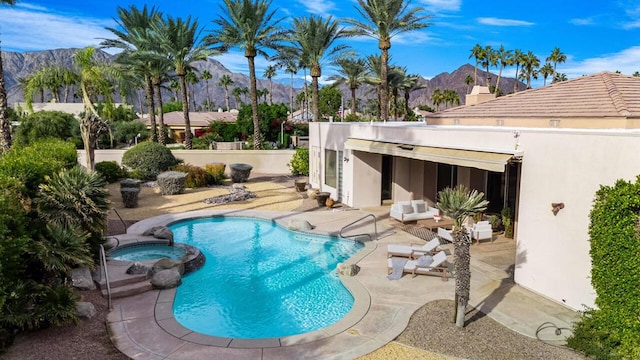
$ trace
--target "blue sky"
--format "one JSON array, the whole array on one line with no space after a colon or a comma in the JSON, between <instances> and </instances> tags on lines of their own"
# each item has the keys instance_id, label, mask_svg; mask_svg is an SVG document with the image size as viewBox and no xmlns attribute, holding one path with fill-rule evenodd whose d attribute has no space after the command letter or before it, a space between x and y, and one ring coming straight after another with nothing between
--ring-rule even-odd
<instances>
[{"instance_id":1,"label":"blue sky","mask_svg":"<svg viewBox=\"0 0 640 360\"><path fill-rule=\"evenodd\" d=\"M412 0L412 6L422 6L426 14L432 15L429 28L411 33L402 34L392 39L392 63L407 67L409 71L430 78L442 72L451 72L465 63L475 63L469 57L471 48L476 44L535 52L542 64L555 46L568 56L566 63L557 65L558 71L572 78L604 71L620 71L626 75L640 70L640 3L636 0L580 1L572 0L524 2L496 0L490 2L474 0ZM113 25L117 6L128 7L133 4L141 8L145 3L175 17L196 17L206 32L214 27L212 21L220 12L221 0L179 1L116 1L108 0L84 2L75 0L27 1L18 0L15 7L0 5L0 42L3 50L20 52L97 45L101 38L114 38L104 27ZM356 0L273 0L272 6L287 25L293 17L311 14L341 18L349 17L361 19L355 10ZM229 53L214 58L233 71L247 73L246 58L235 48ZM366 38L354 38L346 42L361 55L379 54L376 41ZM268 61L257 58L257 75L261 75ZM323 68L323 76L331 75L332 71L327 62ZM515 68L508 68L503 74L512 77ZM288 78L281 70L277 77Z\"/></svg>"}]
</instances>

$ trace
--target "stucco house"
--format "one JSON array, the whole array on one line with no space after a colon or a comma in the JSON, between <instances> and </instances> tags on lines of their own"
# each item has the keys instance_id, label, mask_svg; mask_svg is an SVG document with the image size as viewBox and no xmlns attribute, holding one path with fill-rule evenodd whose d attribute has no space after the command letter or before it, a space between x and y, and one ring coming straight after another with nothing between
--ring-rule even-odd
<instances>
[{"instance_id":1,"label":"stucco house","mask_svg":"<svg viewBox=\"0 0 640 360\"><path fill-rule=\"evenodd\" d=\"M191 130L195 137L199 136L201 131L207 129L212 122L237 122L238 110L232 110L228 112L220 110L216 112L189 112L189 117ZM175 111L163 114L164 125L169 129L170 135L176 142L184 142L185 127L184 114L182 111ZM138 120L145 124L150 130L150 117L147 115ZM156 123L160 117L156 114Z\"/></svg>"},{"instance_id":2,"label":"stucco house","mask_svg":"<svg viewBox=\"0 0 640 360\"><path fill-rule=\"evenodd\" d=\"M515 212L515 280L518 284L577 311L594 305L595 293L590 282L589 214L595 194L601 185L613 185L617 179L634 180L640 172L640 78L613 73L600 73L496 98L479 91L466 100L468 105L430 114L424 122L310 123L310 185L353 207L377 206L402 200L423 199L432 204L436 202L438 190L459 184L484 192L490 203L488 212L498 212L508 206ZM551 204L563 203L564 207L555 211Z\"/></svg>"}]
</instances>

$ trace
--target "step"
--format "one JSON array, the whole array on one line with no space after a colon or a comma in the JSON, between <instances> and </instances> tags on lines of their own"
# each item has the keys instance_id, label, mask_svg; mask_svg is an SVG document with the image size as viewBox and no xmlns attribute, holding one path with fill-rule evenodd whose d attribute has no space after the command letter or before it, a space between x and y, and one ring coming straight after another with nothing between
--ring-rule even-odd
<instances>
[{"instance_id":1,"label":"step","mask_svg":"<svg viewBox=\"0 0 640 360\"><path fill-rule=\"evenodd\" d=\"M126 275L116 276L110 277L110 286L112 291L116 288L148 280L148 276L145 274L138 274L134 275ZM96 282L99 288L103 290L106 289L106 282L103 278L102 280ZM116 273L112 275L117 275Z\"/></svg>"},{"instance_id":2,"label":"step","mask_svg":"<svg viewBox=\"0 0 640 360\"><path fill-rule=\"evenodd\" d=\"M115 288L111 288L111 298L121 298L135 295L140 294L153 289L152 284L148 281L144 281L125 285ZM107 288L101 290L104 297L108 297Z\"/></svg>"}]
</instances>

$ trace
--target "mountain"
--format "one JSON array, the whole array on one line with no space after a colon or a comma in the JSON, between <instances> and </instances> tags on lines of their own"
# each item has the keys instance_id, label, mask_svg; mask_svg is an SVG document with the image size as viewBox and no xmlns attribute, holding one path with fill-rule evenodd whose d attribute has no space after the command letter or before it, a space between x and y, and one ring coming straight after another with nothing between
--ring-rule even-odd
<instances>
[{"instance_id":1,"label":"mountain","mask_svg":"<svg viewBox=\"0 0 640 360\"><path fill-rule=\"evenodd\" d=\"M11 52L2 52L5 80L9 105L19 102L23 102L24 98L19 79L28 77L33 73L47 66L59 65L73 68L73 56L77 49L56 49L47 51L19 53ZM429 80L422 78L418 82L426 87L413 92L410 97L410 106L427 105L434 107L430 99L433 92L436 88L441 90L452 89L458 92L461 104L465 102L465 95L470 91L465 82L467 75L474 75L474 67L466 63L451 73L442 73ZM200 61L193 64L199 75L205 70L212 74L212 78L208 80L209 97L216 107L225 107L225 89L217 84L223 75L229 75L235 83L229 88L231 107L236 107L235 100L231 93L232 89L236 87L249 87L249 77L243 74L230 72L222 63L210 58L205 61ZM289 104L289 79L284 79L273 80L273 102ZM203 80L194 85L195 99L196 103L200 104L207 99L207 82ZM355 94L362 104L365 100L375 98L375 89L368 85L362 85ZM502 77L500 81L500 88L505 95L513 92L515 79ZM114 60L114 56L100 50L96 50L96 60L109 62ZM487 86L487 73L478 68L478 85ZM301 90L305 83L297 77L294 81L294 96ZM351 98L351 94L347 86L341 85L346 105ZM258 89L270 89L269 80L257 80ZM175 96L171 90L167 89L163 93L163 101L169 101ZM518 90L524 90L526 86L523 82L518 82ZM494 85L497 75L489 74ZM139 99L135 99L135 106L139 109ZM45 97L45 102L51 97ZM398 98L403 98L402 93ZM34 100L39 102L39 97Z\"/></svg>"},{"instance_id":2,"label":"mountain","mask_svg":"<svg viewBox=\"0 0 640 360\"><path fill-rule=\"evenodd\" d=\"M47 51L19 53L13 52L2 52L2 56L6 88L8 95L9 107L18 102L23 102L24 98L19 79L26 78L35 72L48 66L56 66L73 67L73 56L77 49L56 49ZM210 58L205 61L199 61L192 64L200 76L204 70L208 70L213 77L208 80L209 96L212 102L218 107L225 107L225 89L218 85L220 78L225 75L229 75L234 83L229 89L231 107L235 107L235 100L231 94L232 89L236 87L249 87L249 77L243 74L231 72L219 62ZM289 103L289 86L273 81L273 102ZM195 101L200 104L207 99L207 83L204 79L194 85ZM96 50L96 57L97 61L111 62L116 57L100 50ZM257 79L257 89L270 89L269 81ZM163 90L163 101L170 101L174 96L171 90ZM38 95L34 101L40 101ZM45 101L51 98L45 96ZM135 102L138 106L138 98Z\"/></svg>"}]
</instances>

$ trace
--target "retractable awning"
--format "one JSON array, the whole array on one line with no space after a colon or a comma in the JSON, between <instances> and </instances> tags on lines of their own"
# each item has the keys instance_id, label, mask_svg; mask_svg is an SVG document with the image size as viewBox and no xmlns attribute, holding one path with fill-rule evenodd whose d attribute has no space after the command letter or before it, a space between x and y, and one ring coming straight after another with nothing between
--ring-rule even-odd
<instances>
[{"instance_id":1,"label":"retractable awning","mask_svg":"<svg viewBox=\"0 0 640 360\"><path fill-rule=\"evenodd\" d=\"M477 151L423 146L358 139L348 139L345 143L345 148L358 151L403 157L434 162L460 166L471 167L496 172L504 172L506 164L513 158L514 154Z\"/></svg>"}]
</instances>

